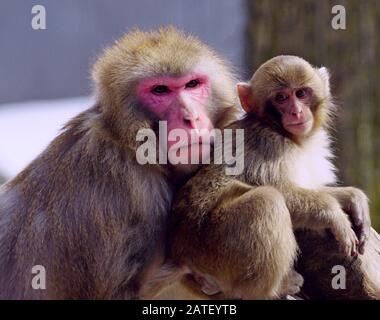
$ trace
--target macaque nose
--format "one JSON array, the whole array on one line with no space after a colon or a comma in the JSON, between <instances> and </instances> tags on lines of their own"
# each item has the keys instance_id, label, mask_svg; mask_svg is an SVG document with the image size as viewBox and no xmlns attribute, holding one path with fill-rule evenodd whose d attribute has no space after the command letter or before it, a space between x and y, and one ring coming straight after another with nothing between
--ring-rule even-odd
<instances>
[{"instance_id":1,"label":"macaque nose","mask_svg":"<svg viewBox=\"0 0 380 320\"><path fill-rule=\"evenodd\" d=\"M186 109L185 111L184 109L183 119L186 125L193 129L199 128L198 127L199 114L190 110Z\"/></svg>"},{"instance_id":2,"label":"macaque nose","mask_svg":"<svg viewBox=\"0 0 380 320\"><path fill-rule=\"evenodd\" d=\"M296 104L293 104L290 108L290 113L292 116L296 116L296 117L300 116L303 112L302 107L300 106L295 103Z\"/></svg>"},{"instance_id":3,"label":"macaque nose","mask_svg":"<svg viewBox=\"0 0 380 320\"><path fill-rule=\"evenodd\" d=\"M291 111L291 115L296 116L302 113L303 112L302 109L295 109Z\"/></svg>"},{"instance_id":4,"label":"macaque nose","mask_svg":"<svg viewBox=\"0 0 380 320\"><path fill-rule=\"evenodd\" d=\"M197 129L198 127L197 120L193 118L189 119L184 118L184 122L186 126L190 127L190 129Z\"/></svg>"}]
</instances>

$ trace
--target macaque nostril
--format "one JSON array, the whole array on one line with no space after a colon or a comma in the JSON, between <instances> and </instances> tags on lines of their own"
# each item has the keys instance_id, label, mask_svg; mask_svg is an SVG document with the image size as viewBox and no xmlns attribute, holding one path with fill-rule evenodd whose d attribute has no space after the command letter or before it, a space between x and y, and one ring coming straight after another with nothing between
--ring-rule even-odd
<instances>
[{"instance_id":1,"label":"macaque nostril","mask_svg":"<svg viewBox=\"0 0 380 320\"><path fill-rule=\"evenodd\" d=\"M186 119L185 117L184 122L185 126L188 127L192 128L196 127L194 125L194 121L191 119Z\"/></svg>"},{"instance_id":2,"label":"macaque nostril","mask_svg":"<svg viewBox=\"0 0 380 320\"><path fill-rule=\"evenodd\" d=\"M296 116L297 116L303 113L302 109L298 110L295 110L291 111L291 115Z\"/></svg>"}]
</instances>

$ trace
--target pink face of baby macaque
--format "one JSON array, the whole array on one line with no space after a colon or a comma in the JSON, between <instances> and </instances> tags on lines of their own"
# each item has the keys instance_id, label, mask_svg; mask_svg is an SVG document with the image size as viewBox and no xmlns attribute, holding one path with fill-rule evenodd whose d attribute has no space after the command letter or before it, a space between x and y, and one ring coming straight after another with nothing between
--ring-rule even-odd
<instances>
[{"instance_id":1,"label":"pink face of baby macaque","mask_svg":"<svg viewBox=\"0 0 380 320\"><path fill-rule=\"evenodd\" d=\"M285 88L275 92L271 101L273 106L275 107L282 116L282 124L284 129L293 135L300 136L308 134L311 130L313 126L313 116L310 108L312 96L312 92L310 88Z\"/></svg>"},{"instance_id":2,"label":"pink face of baby macaque","mask_svg":"<svg viewBox=\"0 0 380 320\"><path fill-rule=\"evenodd\" d=\"M269 101L271 104L278 112L281 116L281 123L284 130L293 135L303 137L312 131L314 123L314 117L311 108L313 96L313 90L309 87L301 87L297 88L285 87L284 88L278 89L272 92ZM251 89L250 85L245 83L240 83L237 87L238 94L243 108L246 112L249 112L256 107L253 105Z\"/></svg>"}]
</instances>

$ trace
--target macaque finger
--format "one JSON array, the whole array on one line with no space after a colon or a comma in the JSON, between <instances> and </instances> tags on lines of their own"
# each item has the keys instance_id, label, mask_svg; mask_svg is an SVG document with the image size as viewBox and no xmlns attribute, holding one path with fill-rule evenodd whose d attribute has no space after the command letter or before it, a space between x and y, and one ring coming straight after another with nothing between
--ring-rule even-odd
<instances>
[{"instance_id":1,"label":"macaque finger","mask_svg":"<svg viewBox=\"0 0 380 320\"><path fill-rule=\"evenodd\" d=\"M361 241L363 240L365 236L364 231L364 224L362 223L359 224L355 225L354 224L353 228L360 242Z\"/></svg>"},{"instance_id":2,"label":"macaque finger","mask_svg":"<svg viewBox=\"0 0 380 320\"><path fill-rule=\"evenodd\" d=\"M363 223L360 227L359 233L361 233L358 236L359 241L358 250L359 254L363 255L364 254L364 250L366 243L368 239L368 237L365 231Z\"/></svg>"},{"instance_id":3,"label":"macaque finger","mask_svg":"<svg viewBox=\"0 0 380 320\"><path fill-rule=\"evenodd\" d=\"M353 222L354 226L356 226L358 228L362 228L363 226L363 220L361 216L357 213L352 215L351 215Z\"/></svg>"},{"instance_id":4,"label":"macaque finger","mask_svg":"<svg viewBox=\"0 0 380 320\"><path fill-rule=\"evenodd\" d=\"M365 241L364 241L360 243L358 249L359 254L363 255L365 251L364 244L365 246Z\"/></svg>"}]
</instances>

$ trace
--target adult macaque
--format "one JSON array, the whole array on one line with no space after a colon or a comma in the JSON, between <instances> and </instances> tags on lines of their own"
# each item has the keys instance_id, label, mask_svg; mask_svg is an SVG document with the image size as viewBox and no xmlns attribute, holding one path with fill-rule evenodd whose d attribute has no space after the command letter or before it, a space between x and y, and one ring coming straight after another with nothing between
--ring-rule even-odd
<instances>
[{"instance_id":1,"label":"adult macaque","mask_svg":"<svg viewBox=\"0 0 380 320\"><path fill-rule=\"evenodd\" d=\"M172 28L150 33L136 31L126 35L105 51L94 66L93 76L96 84L97 104L71 120L60 134L41 155L16 177L0 188L0 299L89 299L138 298L141 284L160 260L167 217L178 181L195 168L189 165L173 166L169 164L139 165L136 159L136 150L143 143L135 140L140 129L151 129L157 131L159 120L165 120L169 130L178 128L189 134L192 129L209 129L222 127L235 118L237 111L233 77L225 63L211 50L199 41ZM32 267L41 264L46 270L46 290L32 289ZM187 145L180 148L197 153L197 147ZM167 140L169 146L175 142Z\"/></svg>"},{"instance_id":2,"label":"adult macaque","mask_svg":"<svg viewBox=\"0 0 380 320\"><path fill-rule=\"evenodd\" d=\"M333 106L329 85L329 75L325 68L316 69L303 59L293 56L279 56L268 61L259 68L248 84L239 84L237 88L241 103L247 114L243 119L233 123L228 129L244 129L244 172L236 176L227 176L224 172L226 165L211 165L204 167L181 189L173 206L172 222L168 244L168 265L157 273L157 278L150 282L150 292L159 291L162 284L185 275L188 282L198 283L204 293L210 295L222 292L224 298L259 299L270 299L296 293L302 285L302 277L292 269L297 255L297 245L293 230L305 229L322 232L329 229L339 243L342 255L350 259L364 252L364 246L370 230L370 221L367 199L363 192L354 188L325 187L336 181L327 131ZM231 142L237 153L241 152L238 145Z\"/></svg>"}]
</instances>

